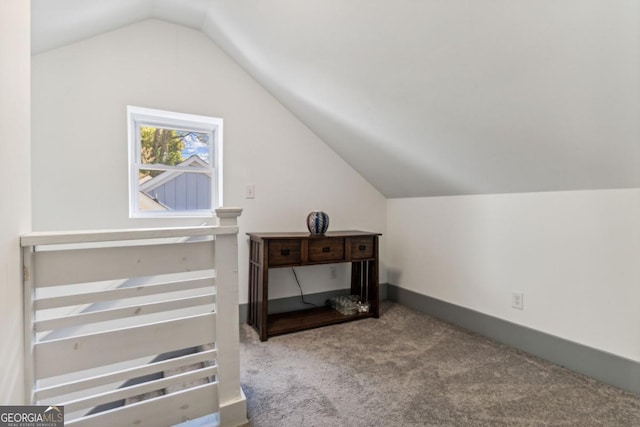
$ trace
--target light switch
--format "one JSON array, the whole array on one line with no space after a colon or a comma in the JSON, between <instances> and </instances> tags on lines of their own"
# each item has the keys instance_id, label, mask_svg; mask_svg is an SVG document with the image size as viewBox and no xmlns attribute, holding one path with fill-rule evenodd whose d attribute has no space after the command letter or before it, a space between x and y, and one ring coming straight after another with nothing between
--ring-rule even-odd
<instances>
[{"instance_id":1,"label":"light switch","mask_svg":"<svg viewBox=\"0 0 640 427\"><path fill-rule=\"evenodd\" d=\"M248 199L254 199L255 197L255 185L251 184L252 185L246 185L245 194L245 198Z\"/></svg>"}]
</instances>

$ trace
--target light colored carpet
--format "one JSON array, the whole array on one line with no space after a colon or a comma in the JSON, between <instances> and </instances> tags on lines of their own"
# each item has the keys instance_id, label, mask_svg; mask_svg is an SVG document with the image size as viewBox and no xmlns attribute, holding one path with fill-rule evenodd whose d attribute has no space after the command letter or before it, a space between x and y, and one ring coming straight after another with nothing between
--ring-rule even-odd
<instances>
[{"instance_id":1,"label":"light colored carpet","mask_svg":"<svg viewBox=\"0 0 640 427\"><path fill-rule=\"evenodd\" d=\"M380 319L368 319L270 338L267 342L260 342L254 330L246 325L241 325L241 382L247 398L250 425L254 427L377 426L640 426L640 397L601 383L397 304L383 302Z\"/></svg>"}]
</instances>

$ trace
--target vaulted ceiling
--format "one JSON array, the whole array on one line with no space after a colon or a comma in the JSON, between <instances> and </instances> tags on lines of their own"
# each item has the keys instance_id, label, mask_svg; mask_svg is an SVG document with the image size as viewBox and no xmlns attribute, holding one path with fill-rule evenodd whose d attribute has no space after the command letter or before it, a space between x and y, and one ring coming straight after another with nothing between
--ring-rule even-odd
<instances>
[{"instance_id":1,"label":"vaulted ceiling","mask_svg":"<svg viewBox=\"0 0 640 427\"><path fill-rule=\"evenodd\" d=\"M640 187L640 2L633 0L420 0L127 0L32 0L32 53L36 54L152 17L195 28L206 34L281 102L387 197L396 197Z\"/></svg>"}]
</instances>

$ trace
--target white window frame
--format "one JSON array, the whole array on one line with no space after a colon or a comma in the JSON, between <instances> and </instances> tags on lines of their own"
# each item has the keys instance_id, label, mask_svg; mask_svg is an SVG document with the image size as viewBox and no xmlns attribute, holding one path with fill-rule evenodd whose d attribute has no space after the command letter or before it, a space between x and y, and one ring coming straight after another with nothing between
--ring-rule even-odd
<instances>
[{"instance_id":1,"label":"white window frame","mask_svg":"<svg viewBox=\"0 0 640 427\"><path fill-rule=\"evenodd\" d=\"M222 167L223 119L133 106L127 106L129 158L129 217L135 218L190 217L215 217L215 209L222 206L222 190L223 186L222 177ZM139 169L169 170L182 170L194 172L187 167L142 164L141 155L140 126L159 127L163 128L204 133L208 133L211 142L209 146L209 171L211 178L211 198L212 204L211 209L193 210L149 211L139 210Z\"/></svg>"}]
</instances>

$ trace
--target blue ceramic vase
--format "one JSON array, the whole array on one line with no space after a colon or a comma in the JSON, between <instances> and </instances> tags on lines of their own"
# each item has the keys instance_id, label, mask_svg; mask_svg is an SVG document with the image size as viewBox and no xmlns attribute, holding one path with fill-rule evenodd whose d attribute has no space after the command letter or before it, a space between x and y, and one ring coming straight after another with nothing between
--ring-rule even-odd
<instances>
[{"instance_id":1,"label":"blue ceramic vase","mask_svg":"<svg viewBox=\"0 0 640 427\"><path fill-rule=\"evenodd\" d=\"M329 224L329 216L325 212L319 211L313 211L308 214L307 219L307 226L309 230L312 235L323 235L327 231Z\"/></svg>"}]
</instances>

